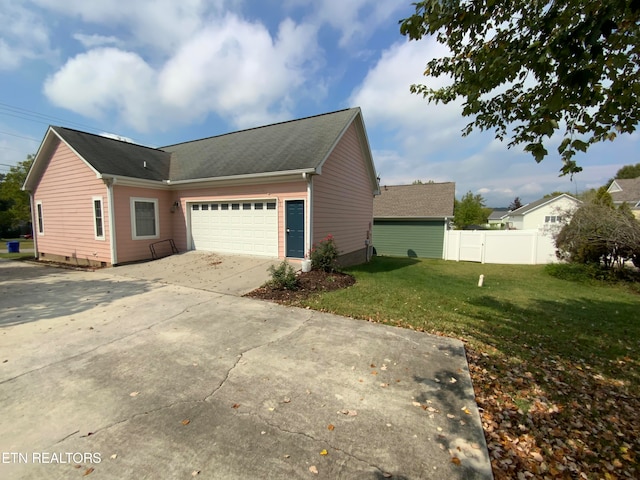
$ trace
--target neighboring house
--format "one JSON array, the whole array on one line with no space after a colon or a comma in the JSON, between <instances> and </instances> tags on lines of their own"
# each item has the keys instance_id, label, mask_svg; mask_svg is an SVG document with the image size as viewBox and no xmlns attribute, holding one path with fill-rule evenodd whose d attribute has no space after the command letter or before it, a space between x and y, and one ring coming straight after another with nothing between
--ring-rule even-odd
<instances>
[{"instance_id":1,"label":"neighboring house","mask_svg":"<svg viewBox=\"0 0 640 480\"><path fill-rule=\"evenodd\" d=\"M505 228L505 218L509 212L509 208L495 208L491 213L488 218L488 227L492 229L501 229Z\"/></svg>"},{"instance_id":2,"label":"neighboring house","mask_svg":"<svg viewBox=\"0 0 640 480\"><path fill-rule=\"evenodd\" d=\"M49 127L23 187L31 194L36 254L41 259L108 266L151 258L150 245L166 248L161 242L173 240L179 251L196 250L286 258L303 258L313 244L332 234L346 264L364 262L369 252L373 214L373 199L379 190L361 109L352 108L344 110L154 149L61 127Z\"/></svg>"},{"instance_id":3,"label":"neighboring house","mask_svg":"<svg viewBox=\"0 0 640 480\"><path fill-rule=\"evenodd\" d=\"M563 194L550 198L543 198L530 203L508 213L504 218L505 223L509 229L523 230L532 229L537 229L546 231L555 228L583 202L567 194Z\"/></svg>"},{"instance_id":4,"label":"neighboring house","mask_svg":"<svg viewBox=\"0 0 640 480\"><path fill-rule=\"evenodd\" d=\"M616 179L612 182L607 191L611 194L614 204L618 206L627 203L636 217L640 219L640 177L632 179Z\"/></svg>"},{"instance_id":5,"label":"neighboring house","mask_svg":"<svg viewBox=\"0 0 640 480\"><path fill-rule=\"evenodd\" d=\"M455 183L431 183L410 185L388 186L381 188L380 193L374 200L373 246L377 254L426 258L443 258L445 233L449 222L453 217L455 194Z\"/></svg>"}]
</instances>

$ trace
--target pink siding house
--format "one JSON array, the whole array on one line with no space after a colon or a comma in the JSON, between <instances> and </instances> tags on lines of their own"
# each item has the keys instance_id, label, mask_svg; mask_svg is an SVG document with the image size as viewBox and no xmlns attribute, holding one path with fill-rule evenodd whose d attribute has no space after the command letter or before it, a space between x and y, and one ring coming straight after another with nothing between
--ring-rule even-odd
<instances>
[{"instance_id":1,"label":"pink siding house","mask_svg":"<svg viewBox=\"0 0 640 480\"><path fill-rule=\"evenodd\" d=\"M196 250L286 258L303 258L314 244L330 234L336 239L343 265L365 262L370 256L374 196L380 192L361 111L358 107L154 149L62 127L49 127L23 187L31 194L36 255L39 259L79 264L107 266L144 260L176 251Z\"/></svg>"}]
</instances>

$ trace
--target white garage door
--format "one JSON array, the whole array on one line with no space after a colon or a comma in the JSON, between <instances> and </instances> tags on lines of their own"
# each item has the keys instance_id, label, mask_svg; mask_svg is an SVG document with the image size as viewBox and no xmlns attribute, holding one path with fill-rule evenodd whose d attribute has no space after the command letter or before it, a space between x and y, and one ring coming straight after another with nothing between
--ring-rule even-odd
<instances>
[{"instance_id":1,"label":"white garage door","mask_svg":"<svg viewBox=\"0 0 640 480\"><path fill-rule=\"evenodd\" d=\"M225 202L213 201L193 203L189 204L191 219L192 249L198 250L278 257L278 220L275 200L257 201L250 201L233 201Z\"/></svg>"}]
</instances>

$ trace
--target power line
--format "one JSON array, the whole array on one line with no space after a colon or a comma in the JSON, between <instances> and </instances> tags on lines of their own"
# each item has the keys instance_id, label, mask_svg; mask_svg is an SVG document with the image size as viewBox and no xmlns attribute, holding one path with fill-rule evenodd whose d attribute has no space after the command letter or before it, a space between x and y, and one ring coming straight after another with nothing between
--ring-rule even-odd
<instances>
[{"instance_id":1,"label":"power line","mask_svg":"<svg viewBox=\"0 0 640 480\"><path fill-rule=\"evenodd\" d=\"M78 128L95 132L99 134L105 132L116 133L109 130L109 129L92 126L51 115L45 114L24 108L0 102L0 114L22 119L28 121L49 125L53 123L60 123L60 122L73 128ZM40 143L40 141L32 138L27 139ZM139 141L133 138L131 139L139 143Z\"/></svg>"},{"instance_id":2,"label":"power line","mask_svg":"<svg viewBox=\"0 0 640 480\"><path fill-rule=\"evenodd\" d=\"M75 125L82 128L97 131L103 130L103 129L93 126L88 125L62 118L15 106L1 102L0 103L0 109L8 111L0 113L11 116L17 116L17 117L41 123L51 124L51 123L63 122L68 125ZM26 117L34 117L41 120L30 119Z\"/></svg>"},{"instance_id":3,"label":"power line","mask_svg":"<svg viewBox=\"0 0 640 480\"><path fill-rule=\"evenodd\" d=\"M38 140L32 137L28 137L11 133L2 131L0 131L0 134L3 134L12 136L29 140L33 141L37 143L40 143L40 140Z\"/></svg>"}]
</instances>

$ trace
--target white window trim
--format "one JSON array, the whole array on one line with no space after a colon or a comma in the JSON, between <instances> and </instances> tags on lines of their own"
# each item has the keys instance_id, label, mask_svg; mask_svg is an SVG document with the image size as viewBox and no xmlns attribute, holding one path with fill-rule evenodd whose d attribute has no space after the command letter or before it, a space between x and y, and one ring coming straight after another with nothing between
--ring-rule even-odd
<instances>
[{"instance_id":1,"label":"white window trim","mask_svg":"<svg viewBox=\"0 0 640 480\"><path fill-rule=\"evenodd\" d=\"M95 240L99 240L103 241L106 239L105 234L104 209L104 205L103 198L99 196L94 196L96 197L92 197L92 211L94 223L94 236ZM97 221L95 208L95 204L96 200L100 202L101 218L101 226L102 234L101 236L97 235Z\"/></svg>"},{"instance_id":2,"label":"white window trim","mask_svg":"<svg viewBox=\"0 0 640 480\"><path fill-rule=\"evenodd\" d=\"M38 235L44 236L44 224L43 201L39 200L35 202L36 208L36 226Z\"/></svg>"},{"instance_id":3,"label":"white window trim","mask_svg":"<svg viewBox=\"0 0 640 480\"><path fill-rule=\"evenodd\" d=\"M159 210L157 198L130 197L130 207L131 227L132 239L135 240L156 239L160 237ZM151 236L138 236L136 230L135 206L135 202L140 202L153 203L154 207L156 234Z\"/></svg>"}]
</instances>

